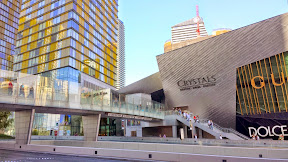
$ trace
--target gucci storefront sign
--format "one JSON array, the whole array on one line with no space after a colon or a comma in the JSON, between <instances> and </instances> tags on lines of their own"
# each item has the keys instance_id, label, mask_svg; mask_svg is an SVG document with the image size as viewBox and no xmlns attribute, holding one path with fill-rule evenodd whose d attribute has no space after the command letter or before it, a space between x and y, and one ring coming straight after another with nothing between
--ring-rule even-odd
<instances>
[{"instance_id":1,"label":"gucci storefront sign","mask_svg":"<svg viewBox=\"0 0 288 162\"><path fill-rule=\"evenodd\" d=\"M260 89L264 87L265 85L265 81L263 76L256 76L252 78L251 81L251 85L256 89ZM280 83L278 83L274 80L276 80L274 75L272 72L271 76L272 84L275 86L280 86L285 83L285 79L284 74L283 72L279 73L281 74L279 78L280 78ZM260 85L256 85L255 81L256 79L258 80Z\"/></svg>"},{"instance_id":2,"label":"gucci storefront sign","mask_svg":"<svg viewBox=\"0 0 288 162\"><path fill-rule=\"evenodd\" d=\"M181 80L177 82L178 88L179 86L180 91L186 90L195 89L206 87L215 86L216 84L216 79L215 75L210 75L212 76L209 76L197 78L185 80Z\"/></svg>"},{"instance_id":3,"label":"gucci storefront sign","mask_svg":"<svg viewBox=\"0 0 288 162\"><path fill-rule=\"evenodd\" d=\"M269 136L271 137L276 136L280 136L282 134L284 136L288 136L287 127L287 125L275 125L274 127L266 126L268 127L262 126L258 127L257 129L253 127L248 127L249 131L249 134L251 138L252 136L253 135L257 135L261 137L265 137ZM278 129L278 131L276 132L279 132L279 129L281 133L277 134L279 133L274 132Z\"/></svg>"}]
</instances>

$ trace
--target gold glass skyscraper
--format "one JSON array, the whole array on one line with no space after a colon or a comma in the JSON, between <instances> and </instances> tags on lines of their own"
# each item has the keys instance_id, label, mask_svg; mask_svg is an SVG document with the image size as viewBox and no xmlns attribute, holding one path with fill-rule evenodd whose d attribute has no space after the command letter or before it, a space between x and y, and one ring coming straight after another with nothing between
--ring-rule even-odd
<instances>
[{"instance_id":1,"label":"gold glass skyscraper","mask_svg":"<svg viewBox=\"0 0 288 162\"><path fill-rule=\"evenodd\" d=\"M116 83L117 63L117 30L118 0L79 0L75 1L69 0L25 0L22 2L19 23L19 28L17 36L16 49L16 55L14 59L14 71L32 74L40 74L44 76L53 76L58 79L63 79L71 81L78 81L83 74L88 75L109 85L115 87Z\"/></svg>"},{"instance_id":2,"label":"gold glass skyscraper","mask_svg":"<svg viewBox=\"0 0 288 162\"><path fill-rule=\"evenodd\" d=\"M12 70L13 60L13 56L15 52L15 45L16 35L18 27L19 15L20 9L19 11L20 5L20 0L1 0L0 3L0 68L4 70Z\"/></svg>"}]
</instances>

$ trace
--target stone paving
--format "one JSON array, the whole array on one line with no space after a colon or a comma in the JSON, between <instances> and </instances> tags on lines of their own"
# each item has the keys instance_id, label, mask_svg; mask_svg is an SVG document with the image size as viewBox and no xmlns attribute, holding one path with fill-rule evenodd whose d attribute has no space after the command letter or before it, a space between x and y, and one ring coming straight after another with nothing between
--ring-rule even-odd
<instances>
[{"instance_id":1,"label":"stone paving","mask_svg":"<svg viewBox=\"0 0 288 162\"><path fill-rule=\"evenodd\" d=\"M67 155L68 156L62 155L58 155L39 153L21 152L17 151L1 150L0 151L0 162L37 162L41 161L58 162L103 162L130 162L127 160L121 160L105 158L95 158L83 157Z\"/></svg>"}]
</instances>

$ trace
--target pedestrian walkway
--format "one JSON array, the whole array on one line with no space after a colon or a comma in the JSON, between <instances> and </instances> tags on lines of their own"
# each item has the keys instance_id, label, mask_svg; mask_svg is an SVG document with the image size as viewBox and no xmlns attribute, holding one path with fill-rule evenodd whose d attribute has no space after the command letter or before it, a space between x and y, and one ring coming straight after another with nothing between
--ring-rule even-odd
<instances>
[{"instance_id":1,"label":"pedestrian walkway","mask_svg":"<svg viewBox=\"0 0 288 162\"><path fill-rule=\"evenodd\" d=\"M38 153L24 152L16 151L4 150L0 150L0 161L6 162L19 161L39 162L40 161L59 162L68 162L75 161L96 162L94 161L101 162L129 162L129 160L118 160L111 158L107 157L105 158L101 157L103 158L92 157L94 158L88 157L83 157L67 155L68 156L62 155L56 155L44 153Z\"/></svg>"},{"instance_id":2,"label":"pedestrian walkway","mask_svg":"<svg viewBox=\"0 0 288 162\"><path fill-rule=\"evenodd\" d=\"M139 120L147 120L147 121L164 119L164 105L153 101L149 104L143 105L134 104L133 102L129 102L115 98L111 97L113 96L111 89L89 88L80 83L48 77L26 74L10 71L0 70L2 81L0 81L0 104L2 104L1 109L15 110L36 109L36 112L55 113L56 111L59 113L66 113L67 109L79 114L86 114L90 112L97 114L107 115L111 117L132 118Z\"/></svg>"}]
</instances>

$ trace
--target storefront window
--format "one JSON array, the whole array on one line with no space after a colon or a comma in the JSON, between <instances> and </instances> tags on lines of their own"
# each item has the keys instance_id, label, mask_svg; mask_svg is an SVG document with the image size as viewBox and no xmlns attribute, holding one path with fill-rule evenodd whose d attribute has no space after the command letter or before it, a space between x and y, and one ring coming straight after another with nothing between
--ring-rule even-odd
<instances>
[{"instance_id":1,"label":"storefront window","mask_svg":"<svg viewBox=\"0 0 288 162\"><path fill-rule=\"evenodd\" d=\"M50 114L36 113L35 116L34 120L33 125L32 135L47 136L81 136L85 135L83 133L82 118L81 116L73 115L53 114Z\"/></svg>"}]
</instances>

